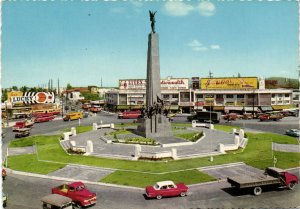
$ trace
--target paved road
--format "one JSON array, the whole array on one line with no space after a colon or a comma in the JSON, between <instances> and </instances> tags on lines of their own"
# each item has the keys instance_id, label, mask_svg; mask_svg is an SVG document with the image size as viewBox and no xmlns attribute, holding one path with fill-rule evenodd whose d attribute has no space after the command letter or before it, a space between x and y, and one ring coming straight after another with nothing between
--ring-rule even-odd
<instances>
[{"instance_id":1,"label":"paved road","mask_svg":"<svg viewBox=\"0 0 300 209\"><path fill-rule=\"evenodd\" d=\"M88 188L92 191L97 193L98 203L94 206L90 208L94 209L139 209L143 208L148 209L188 209L211 208L295 208L300 205L300 187L298 186L294 191L286 190L272 190L266 191L260 196L254 196L247 191L237 192L229 187L230 185L226 181L214 182L216 183L197 185L191 186L189 195L185 197L165 198L161 200L152 199L150 201L143 196L143 190L137 189L118 188L87 184ZM49 194L52 187L60 185L62 181L23 176L13 174L9 174L3 185L5 191L9 196L9 200L7 209L41 209L41 204L40 199L45 195ZM292 172L299 176L299 169Z\"/></svg>"},{"instance_id":2,"label":"paved road","mask_svg":"<svg viewBox=\"0 0 300 209\"><path fill-rule=\"evenodd\" d=\"M268 132L276 133L281 134L285 134L285 131L289 129L299 129L300 124L299 123L299 117L286 117L279 121L266 121L262 122L257 119L249 120L239 120L233 121L229 123L225 120L221 120L220 124L238 126L250 129L253 129ZM191 123L186 121L186 116L183 116L181 117L175 117L173 121L175 123Z\"/></svg>"}]
</instances>

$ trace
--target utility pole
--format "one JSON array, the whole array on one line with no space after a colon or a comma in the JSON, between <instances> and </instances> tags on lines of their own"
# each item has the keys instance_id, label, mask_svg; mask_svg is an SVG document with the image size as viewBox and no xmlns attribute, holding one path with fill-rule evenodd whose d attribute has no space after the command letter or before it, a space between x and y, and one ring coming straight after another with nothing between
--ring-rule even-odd
<instances>
[{"instance_id":1,"label":"utility pole","mask_svg":"<svg viewBox=\"0 0 300 209\"><path fill-rule=\"evenodd\" d=\"M101 79L101 89L103 87L102 84L103 84L102 81L102 76Z\"/></svg>"},{"instance_id":2,"label":"utility pole","mask_svg":"<svg viewBox=\"0 0 300 209\"><path fill-rule=\"evenodd\" d=\"M212 78L212 74L213 74L210 70L209 72L209 78Z\"/></svg>"},{"instance_id":3,"label":"utility pole","mask_svg":"<svg viewBox=\"0 0 300 209\"><path fill-rule=\"evenodd\" d=\"M59 81L59 77L58 79L58 88L57 93L60 98L60 94Z\"/></svg>"}]
</instances>

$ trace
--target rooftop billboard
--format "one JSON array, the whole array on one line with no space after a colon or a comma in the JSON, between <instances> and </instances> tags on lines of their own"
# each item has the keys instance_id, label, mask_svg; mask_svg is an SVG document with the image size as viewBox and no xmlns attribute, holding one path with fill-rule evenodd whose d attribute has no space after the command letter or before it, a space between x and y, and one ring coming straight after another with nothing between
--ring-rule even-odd
<instances>
[{"instance_id":1,"label":"rooftop billboard","mask_svg":"<svg viewBox=\"0 0 300 209\"><path fill-rule=\"evenodd\" d=\"M229 78L202 78L201 81L201 89L206 90L227 90L232 89L236 90L241 89L257 89L258 87L258 81L257 77L247 77L231 78L227 77Z\"/></svg>"}]
</instances>

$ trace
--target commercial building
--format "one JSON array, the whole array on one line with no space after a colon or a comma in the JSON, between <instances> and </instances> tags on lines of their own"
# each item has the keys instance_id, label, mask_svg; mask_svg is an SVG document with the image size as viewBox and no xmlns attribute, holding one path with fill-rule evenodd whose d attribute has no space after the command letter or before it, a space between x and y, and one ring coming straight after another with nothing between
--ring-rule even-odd
<instances>
[{"instance_id":1,"label":"commercial building","mask_svg":"<svg viewBox=\"0 0 300 209\"><path fill-rule=\"evenodd\" d=\"M203 109L224 112L263 112L277 110L287 109L293 106L292 89L265 89L265 80L254 77L244 77L234 78L230 77L220 78L204 78L194 77L190 79L188 78L170 78L161 80L161 85L162 97L166 108L173 112L177 112L188 113L195 110L201 110ZM106 103L108 108L115 111L121 111L131 109L140 109L145 105L146 83L144 79L125 79L119 80L119 89L116 89L106 92Z\"/></svg>"}]
</instances>

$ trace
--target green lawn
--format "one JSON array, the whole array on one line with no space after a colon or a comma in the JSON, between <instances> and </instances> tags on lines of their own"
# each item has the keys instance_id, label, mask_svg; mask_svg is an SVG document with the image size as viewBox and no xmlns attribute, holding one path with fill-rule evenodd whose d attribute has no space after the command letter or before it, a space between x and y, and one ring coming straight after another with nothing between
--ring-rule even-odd
<instances>
[{"instance_id":1,"label":"green lawn","mask_svg":"<svg viewBox=\"0 0 300 209\"><path fill-rule=\"evenodd\" d=\"M76 133L78 134L86 132L91 131L93 127L91 126L78 126L74 127L76 128ZM71 130L71 128L67 128L60 131L64 132L70 132Z\"/></svg>"},{"instance_id":2,"label":"green lawn","mask_svg":"<svg viewBox=\"0 0 300 209\"><path fill-rule=\"evenodd\" d=\"M224 125L214 124L214 128L217 130L225 131L226 132L231 133L233 128L234 128L238 130L242 127L236 126L230 126Z\"/></svg>"},{"instance_id":3,"label":"green lawn","mask_svg":"<svg viewBox=\"0 0 300 209\"><path fill-rule=\"evenodd\" d=\"M243 150L233 151L225 155L214 156L213 162L210 162L208 157L162 162L133 161L99 158L90 156L72 155L66 154L59 144L59 135L53 136L33 136L17 140L11 142L10 147L15 147L30 146L36 144L40 161L37 160L37 155L33 154L29 155L8 156L8 167L14 170L26 171L35 173L46 174L54 171L69 163L119 169L119 171L106 177L103 181L111 183L115 181L121 184L135 185L137 184L141 186L156 181L157 177L156 173L178 171L188 169L193 169L205 166L215 165L242 161L249 165L262 169L268 166L273 166L271 144L273 142L281 143L298 144L296 138L270 133L258 133L260 134L247 133L249 140L247 147ZM293 153L273 152L277 159L277 167L284 168L299 167L300 153ZM133 173L128 171L150 172L154 174L148 179L135 180L135 176L145 176L141 173ZM205 174L191 174L192 183L206 181L196 176ZM180 175L181 172L165 174L168 179L176 179L176 175ZM181 175L186 175L185 181L188 183L189 173L193 171L186 171ZM159 180L163 177L160 175ZM124 179L120 179L123 175ZM50 163L49 161L55 162Z\"/></svg>"},{"instance_id":4,"label":"green lawn","mask_svg":"<svg viewBox=\"0 0 300 209\"><path fill-rule=\"evenodd\" d=\"M199 138L203 136L203 132L191 132L189 133L185 133L175 134L176 137L185 139L186 140L194 142L198 140Z\"/></svg>"},{"instance_id":5,"label":"green lawn","mask_svg":"<svg viewBox=\"0 0 300 209\"><path fill-rule=\"evenodd\" d=\"M155 174L141 173L131 172L117 171L109 175L102 179L101 178L101 182L122 185L127 185L145 188L146 186L153 185L158 181L171 180L177 183L193 184L201 182L207 182L215 180L214 178L206 174L202 173L197 170L190 170L188 171L184 171L165 174Z\"/></svg>"}]
</instances>

